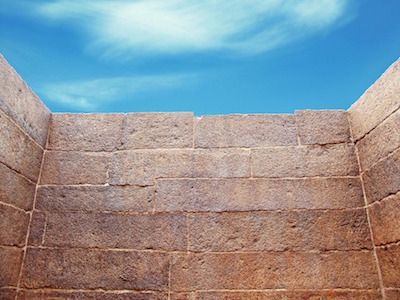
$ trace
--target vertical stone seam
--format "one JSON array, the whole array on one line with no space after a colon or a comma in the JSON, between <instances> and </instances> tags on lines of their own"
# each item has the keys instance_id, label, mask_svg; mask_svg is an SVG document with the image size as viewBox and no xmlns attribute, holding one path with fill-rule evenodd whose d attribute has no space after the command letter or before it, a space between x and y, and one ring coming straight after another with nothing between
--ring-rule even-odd
<instances>
[{"instance_id":1,"label":"vertical stone seam","mask_svg":"<svg viewBox=\"0 0 400 300\"><path fill-rule=\"evenodd\" d=\"M194 150L195 146L195 118L193 115L193 118L192 123L193 121L192 130L192 147Z\"/></svg>"},{"instance_id":2,"label":"vertical stone seam","mask_svg":"<svg viewBox=\"0 0 400 300\"><path fill-rule=\"evenodd\" d=\"M152 213L154 214L156 210L156 192L157 180L158 179L154 178L154 183L153 194L152 205L153 203Z\"/></svg>"},{"instance_id":3,"label":"vertical stone seam","mask_svg":"<svg viewBox=\"0 0 400 300\"><path fill-rule=\"evenodd\" d=\"M361 165L357 144L354 140L353 134L350 121L349 119L349 115L347 112L347 120L349 124L350 136L353 143L359 169L359 176L360 178L363 195L364 203L364 207L367 217L368 224L370 233L370 236L372 244L374 257L375 259L376 267L378 274L379 282L381 293L382 299L384 300L386 299L384 285L383 286L383 281L382 274L376 250L376 247L373 234L370 218L367 199L365 189L364 181L363 181Z\"/></svg>"},{"instance_id":4,"label":"vertical stone seam","mask_svg":"<svg viewBox=\"0 0 400 300\"><path fill-rule=\"evenodd\" d=\"M44 245L45 241L45 236L47 228L48 219L49 213L47 212L45 212L45 221L43 230L42 239L41 245Z\"/></svg>"},{"instance_id":5,"label":"vertical stone seam","mask_svg":"<svg viewBox=\"0 0 400 300\"><path fill-rule=\"evenodd\" d=\"M25 241L25 245L23 249L23 256L21 262L20 268L17 285L15 299L16 300L18 299L18 295L21 289L22 288L20 288L22 275L26 257L28 244L30 233L32 223L32 219L33 211L36 207L36 202L38 190L39 184L40 186L42 172L45 159L49 142L49 136L51 128L51 116L50 119L49 125L47 130L46 143L45 148L43 151L41 163L39 173L38 179L35 188L35 192L34 196L32 209L30 213L30 216L28 228Z\"/></svg>"},{"instance_id":6,"label":"vertical stone seam","mask_svg":"<svg viewBox=\"0 0 400 300\"><path fill-rule=\"evenodd\" d=\"M252 157L253 151L252 149L248 150L250 151L249 155L250 171L250 178L253 178L253 164Z\"/></svg>"},{"instance_id":7,"label":"vertical stone seam","mask_svg":"<svg viewBox=\"0 0 400 300\"><path fill-rule=\"evenodd\" d=\"M186 228L187 226L186 230L187 246L187 251L189 254L190 250L190 226L189 213L186 213Z\"/></svg>"},{"instance_id":8,"label":"vertical stone seam","mask_svg":"<svg viewBox=\"0 0 400 300\"><path fill-rule=\"evenodd\" d=\"M296 134L297 142L299 146L302 145L300 139L299 128L297 120L297 117L295 113L294 116L295 124Z\"/></svg>"},{"instance_id":9,"label":"vertical stone seam","mask_svg":"<svg viewBox=\"0 0 400 300\"><path fill-rule=\"evenodd\" d=\"M169 265L168 268L169 266L168 279L168 300L170 300L171 296L171 277L172 261L172 253L169 253L168 256Z\"/></svg>"}]
</instances>

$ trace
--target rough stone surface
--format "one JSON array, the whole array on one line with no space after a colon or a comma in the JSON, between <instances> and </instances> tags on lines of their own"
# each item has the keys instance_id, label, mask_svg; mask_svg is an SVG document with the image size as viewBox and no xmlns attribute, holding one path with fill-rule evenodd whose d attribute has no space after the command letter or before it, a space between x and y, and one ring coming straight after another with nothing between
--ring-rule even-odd
<instances>
[{"instance_id":1,"label":"rough stone surface","mask_svg":"<svg viewBox=\"0 0 400 300\"><path fill-rule=\"evenodd\" d=\"M195 147L199 148L240 147L258 147L273 146L296 145L298 144L296 133L296 128L294 115L229 115L225 116L207 116L195 118L194 141Z\"/></svg>"},{"instance_id":2,"label":"rough stone surface","mask_svg":"<svg viewBox=\"0 0 400 300\"><path fill-rule=\"evenodd\" d=\"M171 273L171 290L176 291L182 291L216 289L316 289L345 288L362 289L379 287L378 275L374 263L373 252L347 251L349 252L334 252L322 254L318 253L293 253L289 252L273 253L237 253L173 254Z\"/></svg>"},{"instance_id":3,"label":"rough stone surface","mask_svg":"<svg viewBox=\"0 0 400 300\"><path fill-rule=\"evenodd\" d=\"M0 204L0 245L13 246L17 246L22 247L25 245L25 241L29 222L29 214L22 211L6 205Z\"/></svg>"},{"instance_id":4,"label":"rough stone surface","mask_svg":"<svg viewBox=\"0 0 400 300\"><path fill-rule=\"evenodd\" d=\"M40 147L23 132L9 119L0 110L0 161L12 169L22 174L34 182L37 182L39 174L43 151Z\"/></svg>"},{"instance_id":5,"label":"rough stone surface","mask_svg":"<svg viewBox=\"0 0 400 300\"><path fill-rule=\"evenodd\" d=\"M113 151L118 149L121 145L122 131L122 126L124 114L52 114L49 137L48 149L55 150L96 151Z\"/></svg>"},{"instance_id":6,"label":"rough stone surface","mask_svg":"<svg viewBox=\"0 0 400 300\"><path fill-rule=\"evenodd\" d=\"M369 208L369 212L372 230L373 230L374 240L375 244L380 245L386 244L394 242L400 241L400 193L396 194L396 195L386 198L386 200L374 203Z\"/></svg>"},{"instance_id":7,"label":"rough stone surface","mask_svg":"<svg viewBox=\"0 0 400 300\"><path fill-rule=\"evenodd\" d=\"M392 290L386 289L385 294L385 298L386 296L385 300L396 300L400 299L400 289Z\"/></svg>"},{"instance_id":8,"label":"rough stone surface","mask_svg":"<svg viewBox=\"0 0 400 300\"><path fill-rule=\"evenodd\" d=\"M218 177L222 178L229 177L250 177L250 152L247 150L235 149L209 149L204 150L152 150L126 151L117 153L113 155L112 162L109 174L110 178L110 184L119 184L154 185L154 179L163 178L181 178L204 177Z\"/></svg>"},{"instance_id":9,"label":"rough stone surface","mask_svg":"<svg viewBox=\"0 0 400 300\"><path fill-rule=\"evenodd\" d=\"M35 192L35 185L31 182L11 169L0 163L0 202L7 203L28 211L32 209Z\"/></svg>"},{"instance_id":10,"label":"rough stone surface","mask_svg":"<svg viewBox=\"0 0 400 300\"><path fill-rule=\"evenodd\" d=\"M322 144L345 143L350 142L350 135L349 124L346 111L334 110L312 111L314 110L306 110L302 111L295 111L296 123L300 140L300 144L306 145L315 144Z\"/></svg>"},{"instance_id":11,"label":"rough stone surface","mask_svg":"<svg viewBox=\"0 0 400 300\"><path fill-rule=\"evenodd\" d=\"M168 288L168 273L169 267L168 254L164 253L156 253L124 251L87 250L77 249L36 249L28 248L23 275L21 283L22 287L31 289L40 288L69 289L95 289L116 290L120 289L125 290L145 290L166 291Z\"/></svg>"},{"instance_id":12,"label":"rough stone surface","mask_svg":"<svg viewBox=\"0 0 400 300\"><path fill-rule=\"evenodd\" d=\"M103 184L107 183L107 175L110 159L110 155L101 153L79 152L70 152L48 151L45 154L41 179L41 184L56 184L60 185L81 184Z\"/></svg>"},{"instance_id":13,"label":"rough stone surface","mask_svg":"<svg viewBox=\"0 0 400 300\"><path fill-rule=\"evenodd\" d=\"M22 254L23 250L18 248L4 247L0 247L0 287L6 287L17 286L20 267L22 258Z\"/></svg>"},{"instance_id":14,"label":"rough stone surface","mask_svg":"<svg viewBox=\"0 0 400 300\"><path fill-rule=\"evenodd\" d=\"M387 117L400 107L400 58L394 63L393 63L377 81L361 96L359 100L352 105L349 109L349 118L355 140L358 140L377 126Z\"/></svg>"},{"instance_id":15,"label":"rough stone surface","mask_svg":"<svg viewBox=\"0 0 400 300\"><path fill-rule=\"evenodd\" d=\"M158 180L156 186L155 211L237 211L260 210L282 210L303 208L308 209L329 209L358 207L363 206L363 200L362 191L359 179L355 178L330 178L326 179L291 179L283 180L261 179L196 179L174 180Z\"/></svg>"},{"instance_id":16,"label":"rough stone surface","mask_svg":"<svg viewBox=\"0 0 400 300\"><path fill-rule=\"evenodd\" d=\"M362 209L342 211L313 211L279 212L251 212L194 214L189 217L190 239L190 250L195 252L204 251L280 251L289 250L293 251L316 250L342 250L371 249L372 247L366 212Z\"/></svg>"},{"instance_id":17,"label":"rough stone surface","mask_svg":"<svg viewBox=\"0 0 400 300\"><path fill-rule=\"evenodd\" d=\"M142 149L165 148L193 148L193 113L131 113L126 115L124 124L122 149Z\"/></svg>"},{"instance_id":18,"label":"rough stone surface","mask_svg":"<svg viewBox=\"0 0 400 300\"><path fill-rule=\"evenodd\" d=\"M355 176L359 174L357 160L355 155L354 146L350 144L336 144L338 145L315 146L307 146L289 147L275 148L255 149L251 151L253 176L256 177L268 177L272 178L287 177L302 177L325 176Z\"/></svg>"},{"instance_id":19,"label":"rough stone surface","mask_svg":"<svg viewBox=\"0 0 400 300\"><path fill-rule=\"evenodd\" d=\"M366 196L369 203L383 199L388 196L395 194L400 191L400 149L391 155L376 164L369 170L363 173L362 175L365 187Z\"/></svg>"},{"instance_id":20,"label":"rough stone surface","mask_svg":"<svg viewBox=\"0 0 400 300\"><path fill-rule=\"evenodd\" d=\"M183 214L167 214L133 215L102 213L49 213L46 230L44 246L51 246L77 248L124 248L140 250L152 249L157 250L176 251L178 250L185 251L187 247L186 216Z\"/></svg>"},{"instance_id":21,"label":"rough stone surface","mask_svg":"<svg viewBox=\"0 0 400 300\"><path fill-rule=\"evenodd\" d=\"M154 187L118 186L42 186L38 188L36 203L37 209L48 211L98 211L143 212L151 212L153 209Z\"/></svg>"},{"instance_id":22,"label":"rough stone surface","mask_svg":"<svg viewBox=\"0 0 400 300\"><path fill-rule=\"evenodd\" d=\"M29 234L28 243L29 246L38 246L42 245L42 243L44 235L46 220L47 218L46 213L40 211L34 210L32 213L32 218L30 226L30 230Z\"/></svg>"},{"instance_id":23,"label":"rough stone surface","mask_svg":"<svg viewBox=\"0 0 400 300\"><path fill-rule=\"evenodd\" d=\"M400 288L400 244L399 243L377 248L377 254L382 274L383 283L386 288Z\"/></svg>"},{"instance_id":24,"label":"rough stone surface","mask_svg":"<svg viewBox=\"0 0 400 300\"><path fill-rule=\"evenodd\" d=\"M16 289L12 288L0 288L0 300L14 300L16 296Z\"/></svg>"},{"instance_id":25,"label":"rough stone surface","mask_svg":"<svg viewBox=\"0 0 400 300\"><path fill-rule=\"evenodd\" d=\"M44 148L46 144L47 135L49 122L51 113L47 108L25 83L15 71L7 62L0 53L0 109L12 119L25 132L29 135L40 145Z\"/></svg>"},{"instance_id":26,"label":"rough stone surface","mask_svg":"<svg viewBox=\"0 0 400 300\"><path fill-rule=\"evenodd\" d=\"M372 167L375 163L384 158L395 150L400 148L400 109L399 111L386 120L357 143L358 150L360 158L361 165L363 170L366 170Z\"/></svg>"}]
</instances>

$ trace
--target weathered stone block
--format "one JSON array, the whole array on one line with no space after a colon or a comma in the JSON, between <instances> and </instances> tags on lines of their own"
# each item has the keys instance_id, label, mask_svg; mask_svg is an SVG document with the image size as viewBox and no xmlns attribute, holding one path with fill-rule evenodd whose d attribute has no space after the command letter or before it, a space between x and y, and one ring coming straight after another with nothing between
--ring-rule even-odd
<instances>
[{"instance_id":1,"label":"weathered stone block","mask_svg":"<svg viewBox=\"0 0 400 300\"><path fill-rule=\"evenodd\" d=\"M34 182L37 182L41 164L43 150L11 121L0 110L0 161L14 170L22 174Z\"/></svg>"},{"instance_id":2,"label":"weathered stone block","mask_svg":"<svg viewBox=\"0 0 400 300\"><path fill-rule=\"evenodd\" d=\"M392 152L398 148L400 148L400 110L394 114L373 130L367 135L358 142L357 145L360 158L360 162L363 170L371 168L373 164L379 160L384 158Z\"/></svg>"},{"instance_id":3,"label":"weathered stone block","mask_svg":"<svg viewBox=\"0 0 400 300\"><path fill-rule=\"evenodd\" d=\"M147 150L127 151L115 153L112 158L112 162L109 174L110 178L110 184L125 185L125 184L148 185L153 185L155 179L162 178L181 178L204 177L250 177L250 153L248 150L234 149L210 149L200 150Z\"/></svg>"},{"instance_id":4,"label":"weathered stone block","mask_svg":"<svg viewBox=\"0 0 400 300\"><path fill-rule=\"evenodd\" d=\"M385 296L386 298L384 299L389 300L396 300L400 299L400 289L386 289L385 292Z\"/></svg>"},{"instance_id":5,"label":"weathered stone block","mask_svg":"<svg viewBox=\"0 0 400 300\"><path fill-rule=\"evenodd\" d=\"M315 144L324 144L345 143L350 142L350 135L349 124L346 111L334 110L312 111L314 110L305 110L301 111L295 111L296 123L300 140L300 144L306 145Z\"/></svg>"},{"instance_id":6,"label":"weathered stone block","mask_svg":"<svg viewBox=\"0 0 400 300\"><path fill-rule=\"evenodd\" d=\"M296 128L294 115L238 115L216 116L205 116L195 118L194 142L196 148L242 147L260 147L273 146L296 145L298 144L296 133Z\"/></svg>"},{"instance_id":7,"label":"weathered stone block","mask_svg":"<svg viewBox=\"0 0 400 300\"><path fill-rule=\"evenodd\" d=\"M363 197L360 180L356 178L331 178L319 179L288 179L284 180L264 179L195 179L173 180L158 180L156 186L155 211L188 211L192 212L223 211L273 210L282 210L303 208L308 209L327 209L359 207L363 205Z\"/></svg>"},{"instance_id":8,"label":"weathered stone block","mask_svg":"<svg viewBox=\"0 0 400 300\"><path fill-rule=\"evenodd\" d=\"M380 245L386 244L394 242L400 241L400 193L396 194L396 195L388 197L386 200L372 204L369 208L369 212L372 230L373 231L374 239L375 244Z\"/></svg>"},{"instance_id":9,"label":"weathered stone block","mask_svg":"<svg viewBox=\"0 0 400 300\"><path fill-rule=\"evenodd\" d=\"M386 158L380 161L376 164L370 169L364 172L362 176L363 178L365 189L367 199L369 203L383 199L387 196L395 194L400 191L400 149L399 149Z\"/></svg>"},{"instance_id":10,"label":"weathered stone block","mask_svg":"<svg viewBox=\"0 0 400 300\"><path fill-rule=\"evenodd\" d=\"M41 184L56 184L60 185L81 184L103 184L107 183L107 172L110 161L110 155L102 153L76 152L47 151L45 154L41 179Z\"/></svg>"},{"instance_id":11,"label":"weathered stone block","mask_svg":"<svg viewBox=\"0 0 400 300\"><path fill-rule=\"evenodd\" d=\"M29 214L22 211L6 205L0 204L0 245L12 246L16 246L23 247L25 244L26 237L29 221Z\"/></svg>"},{"instance_id":12,"label":"weathered stone block","mask_svg":"<svg viewBox=\"0 0 400 300\"><path fill-rule=\"evenodd\" d=\"M17 286L20 267L21 266L22 256L23 250L18 248L10 247L0 247L0 287L4 287Z\"/></svg>"},{"instance_id":13,"label":"weathered stone block","mask_svg":"<svg viewBox=\"0 0 400 300\"><path fill-rule=\"evenodd\" d=\"M189 216L190 240L190 250L195 252L204 251L215 251L219 252L234 251L279 251L290 250L294 251L315 250L344 250L371 249L372 246L366 213L363 208L358 210L338 211L259 212L250 212L193 214Z\"/></svg>"},{"instance_id":14,"label":"weathered stone block","mask_svg":"<svg viewBox=\"0 0 400 300\"><path fill-rule=\"evenodd\" d=\"M31 246L38 246L42 245L43 238L44 234L46 221L47 217L45 213L40 211L34 210L32 214L32 218L30 226L30 231L28 241L28 245Z\"/></svg>"},{"instance_id":15,"label":"weathered stone block","mask_svg":"<svg viewBox=\"0 0 400 300\"><path fill-rule=\"evenodd\" d=\"M171 290L176 291L234 289L323 289L341 288L358 289L379 288L379 283L373 253L369 251L346 251L348 252L312 253L294 253L290 252L272 253L263 252L259 253L234 253L174 254L172 262L171 275Z\"/></svg>"},{"instance_id":16,"label":"weathered stone block","mask_svg":"<svg viewBox=\"0 0 400 300\"><path fill-rule=\"evenodd\" d=\"M0 300L14 300L16 296L16 289L14 288L0 288Z\"/></svg>"},{"instance_id":17,"label":"weathered stone block","mask_svg":"<svg viewBox=\"0 0 400 300\"><path fill-rule=\"evenodd\" d=\"M122 134L122 126L124 114L52 114L49 137L48 149L55 150L95 151L113 151L119 148L121 144Z\"/></svg>"},{"instance_id":18,"label":"weathered stone block","mask_svg":"<svg viewBox=\"0 0 400 300\"><path fill-rule=\"evenodd\" d=\"M40 249L28 248L26 257L24 270L21 282L21 287L32 289L43 288L66 289L88 289L125 290L145 290L164 291L168 290L168 273L169 267L168 254L164 253L158 253L123 251L87 250L79 249Z\"/></svg>"},{"instance_id":19,"label":"weathered stone block","mask_svg":"<svg viewBox=\"0 0 400 300\"><path fill-rule=\"evenodd\" d=\"M273 148L255 149L251 150L253 177L268 177L272 178L287 177L302 177L325 176L355 176L359 173L357 160L355 155L354 146L350 144L339 144L335 145L315 146L281 147L283 148Z\"/></svg>"},{"instance_id":20,"label":"weathered stone block","mask_svg":"<svg viewBox=\"0 0 400 300\"><path fill-rule=\"evenodd\" d=\"M400 101L399 97L400 93L400 59L399 59L389 67L381 77L361 96L359 100L352 105L349 109L349 118L355 140L358 140L377 126L387 117L390 115L400 107Z\"/></svg>"},{"instance_id":21,"label":"weathered stone block","mask_svg":"<svg viewBox=\"0 0 400 300\"><path fill-rule=\"evenodd\" d=\"M153 209L154 187L118 186L40 186L38 189L36 204L37 209L47 211L110 211L133 212L151 212Z\"/></svg>"},{"instance_id":22,"label":"weathered stone block","mask_svg":"<svg viewBox=\"0 0 400 300\"><path fill-rule=\"evenodd\" d=\"M31 182L13 170L7 167L0 163L0 202L8 203L17 207L28 211L32 209L35 192L35 185Z\"/></svg>"},{"instance_id":23,"label":"weathered stone block","mask_svg":"<svg viewBox=\"0 0 400 300\"><path fill-rule=\"evenodd\" d=\"M0 54L0 109L6 114L40 145L44 148L46 144L47 135L49 122L51 113L47 108L25 83L15 71Z\"/></svg>"},{"instance_id":24,"label":"weathered stone block","mask_svg":"<svg viewBox=\"0 0 400 300\"><path fill-rule=\"evenodd\" d=\"M126 115L123 132L122 149L137 149L172 148L193 148L193 113L131 113Z\"/></svg>"},{"instance_id":25,"label":"weathered stone block","mask_svg":"<svg viewBox=\"0 0 400 300\"><path fill-rule=\"evenodd\" d=\"M157 250L178 251L176 250L186 251L187 245L186 216L182 214L144 214L134 215L103 213L78 213L49 213L46 230L44 245L49 246L76 248L123 248L139 250L153 249Z\"/></svg>"},{"instance_id":26,"label":"weathered stone block","mask_svg":"<svg viewBox=\"0 0 400 300\"><path fill-rule=\"evenodd\" d=\"M400 288L400 244L393 244L389 246L379 247L377 249L377 254L381 270L383 282L384 287L389 288Z\"/></svg>"}]
</instances>

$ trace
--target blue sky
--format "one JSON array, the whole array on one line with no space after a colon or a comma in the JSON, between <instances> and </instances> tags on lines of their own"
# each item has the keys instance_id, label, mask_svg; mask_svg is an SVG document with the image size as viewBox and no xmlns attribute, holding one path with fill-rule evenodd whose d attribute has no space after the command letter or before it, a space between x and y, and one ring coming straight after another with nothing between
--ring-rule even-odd
<instances>
[{"instance_id":1,"label":"blue sky","mask_svg":"<svg viewBox=\"0 0 400 300\"><path fill-rule=\"evenodd\" d=\"M73 0L36 1L0 0L0 52L53 112L126 112L149 111L193 111L195 115L239 113L293 113L295 109L347 109L400 55L400 0L241 0L137 0L95 1Z\"/></svg>"}]
</instances>

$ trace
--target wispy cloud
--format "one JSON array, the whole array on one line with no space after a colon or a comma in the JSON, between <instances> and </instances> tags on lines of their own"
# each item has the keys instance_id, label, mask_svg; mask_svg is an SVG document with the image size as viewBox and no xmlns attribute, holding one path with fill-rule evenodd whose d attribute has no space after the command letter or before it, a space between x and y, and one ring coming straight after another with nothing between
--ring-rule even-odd
<instances>
[{"instance_id":1,"label":"wispy cloud","mask_svg":"<svg viewBox=\"0 0 400 300\"><path fill-rule=\"evenodd\" d=\"M73 107L80 110L92 111L107 104L114 103L128 98L134 102L138 93L179 87L184 84L187 84L196 80L197 75L193 74L172 74L174 75L124 77L110 78L73 82L50 84L44 86L37 91L49 101L57 103L67 107Z\"/></svg>"},{"instance_id":2,"label":"wispy cloud","mask_svg":"<svg viewBox=\"0 0 400 300\"><path fill-rule=\"evenodd\" d=\"M300 39L334 27L349 19L350 0L222 0L162 0L110 1L58 0L58 1L40 3L36 8L36 13L54 21L66 21L89 34L90 40L89 47L102 52L104 56L115 57L131 56L133 54L149 55L154 54L172 54L191 53L203 51L226 51L243 55L259 54L286 44L294 40Z\"/></svg>"}]
</instances>

